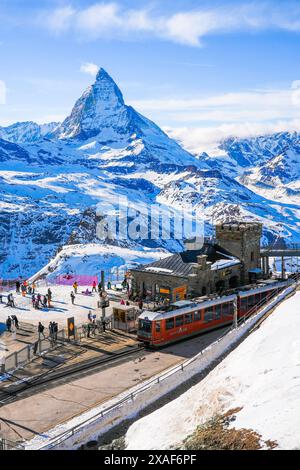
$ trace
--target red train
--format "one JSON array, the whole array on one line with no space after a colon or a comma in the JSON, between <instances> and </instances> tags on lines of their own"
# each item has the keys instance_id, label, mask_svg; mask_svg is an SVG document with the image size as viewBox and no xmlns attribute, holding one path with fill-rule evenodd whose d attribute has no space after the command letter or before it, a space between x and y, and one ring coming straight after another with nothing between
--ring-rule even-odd
<instances>
[{"instance_id":1,"label":"red train","mask_svg":"<svg viewBox=\"0 0 300 470\"><path fill-rule=\"evenodd\" d=\"M162 309L158 311L144 311L139 317L139 321L137 337L141 341L147 346L156 347L163 346L179 340L224 326L233 324L234 318L234 310L237 309L237 317L238 319L255 312L255 306L267 303L271 296L288 286L292 281L282 281L248 290L240 291L238 293L222 297L205 300L192 301L188 300L179 301L171 305L166 309Z\"/></svg>"}]
</instances>

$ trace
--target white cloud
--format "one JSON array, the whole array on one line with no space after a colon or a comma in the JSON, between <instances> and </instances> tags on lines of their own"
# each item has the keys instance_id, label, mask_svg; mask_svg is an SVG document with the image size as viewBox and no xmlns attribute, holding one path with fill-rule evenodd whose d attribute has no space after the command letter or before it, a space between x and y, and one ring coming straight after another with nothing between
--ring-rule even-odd
<instances>
[{"instance_id":1,"label":"white cloud","mask_svg":"<svg viewBox=\"0 0 300 470\"><path fill-rule=\"evenodd\" d=\"M261 3L257 2L236 6L230 6L206 9L197 9L186 11L181 11L168 15L156 13L150 8L134 9L126 9L116 2L100 2L85 8L74 8L70 5L62 8L57 8L42 15L43 22L50 30L60 33L68 30L92 38L106 37L111 38L121 38L143 32L156 37L191 46L200 46L207 35L215 33L227 33L246 30L251 31L269 29L278 29L296 32L300 30L300 5L292 4L288 6L266 2Z\"/></svg>"},{"instance_id":2,"label":"white cloud","mask_svg":"<svg viewBox=\"0 0 300 470\"><path fill-rule=\"evenodd\" d=\"M252 122L281 119L282 120L298 118L300 107L300 88L295 87L295 81L290 89L274 90L254 90L245 92L229 93L204 97L203 96L183 99L166 99L136 100L130 103L142 113L150 114L153 120L158 117L166 122L183 123L209 122L229 122L248 121Z\"/></svg>"},{"instance_id":3,"label":"white cloud","mask_svg":"<svg viewBox=\"0 0 300 470\"><path fill-rule=\"evenodd\" d=\"M261 123L257 122L239 122L228 124L224 124L217 126L205 127L200 127L164 128L165 132L171 137L179 142L189 151L195 154L206 152L212 155L215 155L219 153L217 147L221 140L231 137L235 137L244 138L262 135L266 135L278 132L291 131L300 131L300 119L283 121L279 120L275 122L265 122Z\"/></svg>"},{"instance_id":4,"label":"white cloud","mask_svg":"<svg viewBox=\"0 0 300 470\"><path fill-rule=\"evenodd\" d=\"M96 76L99 70L99 66L93 63L85 63L81 65L80 70L81 72L89 74L93 76L94 77Z\"/></svg>"},{"instance_id":5,"label":"white cloud","mask_svg":"<svg viewBox=\"0 0 300 470\"><path fill-rule=\"evenodd\" d=\"M76 11L70 6L66 6L64 7L55 9L49 14L48 12L43 14L39 15L39 21L46 25L49 29L56 33L60 33L67 30L71 27L72 21L76 14Z\"/></svg>"},{"instance_id":6,"label":"white cloud","mask_svg":"<svg viewBox=\"0 0 300 470\"><path fill-rule=\"evenodd\" d=\"M2 105L6 103L6 85L4 81L0 80L0 106L2 103Z\"/></svg>"}]
</instances>

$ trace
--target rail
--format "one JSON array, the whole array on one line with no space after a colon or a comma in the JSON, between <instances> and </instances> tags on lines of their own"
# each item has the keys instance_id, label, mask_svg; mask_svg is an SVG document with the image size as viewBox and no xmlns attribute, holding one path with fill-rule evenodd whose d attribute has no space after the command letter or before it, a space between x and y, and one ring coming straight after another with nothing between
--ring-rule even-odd
<instances>
[{"instance_id":1,"label":"rail","mask_svg":"<svg viewBox=\"0 0 300 470\"><path fill-rule=\"evenodd\" d=\"M118 408L130 400L134 400L135 397L146 391L154 385L162 382L171 376L181 371L182 372L200 357L209 349L221 342L224 337L231 331L235 329L233 324L214 342L195 356L172 368L160 375L150 380L145 384L129 394L128 394L116 403L108 407L96 414L92 417L71 428L70 430L64 432L56 438L49 444L44 445L39 449L52 449L76 434L83 426L92 424L100 418L102 418L113 410ZM263 303L266 305L271 300L278 295L278 291L271 297L269 297L268 301ZM244 317L242 321L247 321ZM291 283L292 286L295 283Z\"/></svg>"},{"instance_id":2,"label":"rail","mask_svg":"<svg viewBox=\"0 0 300 470\"><path fill-rule=\"evenodd\" d=\"M23 450L24 448L24 446L22 442L17 442L3 438L0 437L0 451L13 450ZM0 419L1 421L1 417Z\"/></svg>"}]
</instances>

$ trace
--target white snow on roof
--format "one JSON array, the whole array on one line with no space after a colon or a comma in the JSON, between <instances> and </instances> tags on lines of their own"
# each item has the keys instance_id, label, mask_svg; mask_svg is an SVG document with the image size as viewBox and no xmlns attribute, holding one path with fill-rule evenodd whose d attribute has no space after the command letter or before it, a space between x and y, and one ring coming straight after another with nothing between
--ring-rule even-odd
<instances>
[{"instance_id":1,"label":"white snow on roof","mask_svg":"<svg viewBox=\"0 0 300 470\"><path fill-rule=\"evenodd\" d=\"M239 407L243 407L236 415L236 419L231 425L232 427L253 429L262 435L263 440L271 439L277 441L280 449L291 449L300 448L300 341L299 337L300 325L300 292L297 292L294 296L280 304L269 318L220 363L206 378L176 399L159 409L134 423L129 429L126 436L127 449L157 449L178 448L183 439L193 432L197 426L217 413Z\"/></svg>"},{"instance_id":2,"label":"white snow on roof","mask_svg":"<svg viewBox=\"0 0 300 470\"><path fill-rule=\"evenodd\" d=\"M150 267L146 267L145 270L150 271L158 272L171 273L174 271L169 269L159 267L149 266Z\"/></svg>"},{"instance_id":3,"label":"white snow on roof","mask_svg":"<svg viewBox=\"0 0 300 470\"><path fill-rule=\"evenodd\" d=\"M233 258L229 260L227 259L222 259L215 262L211 265L211 270L217 270L231 267L237 265L241 264L241 263L238 259L234 258Z\"/></svg>"}]
</instances>

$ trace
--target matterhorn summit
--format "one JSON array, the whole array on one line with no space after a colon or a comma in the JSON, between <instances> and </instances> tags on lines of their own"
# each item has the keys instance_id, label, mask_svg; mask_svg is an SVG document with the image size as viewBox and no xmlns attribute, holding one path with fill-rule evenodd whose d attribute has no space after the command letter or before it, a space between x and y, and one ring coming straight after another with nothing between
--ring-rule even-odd
<instances>
[{"instance_id":1,"label":"matterhorn summit","mask_svg":"<svg viewBox=\"0 0 300 470\"><path fill-rule=\"evenodd\" d=\"M127 162L134 155L134 163L153 164L153 163L162 164L198 165L197 160L170 138L154 123L140 114L131 107L125 104L121 91L110 75L101 67L97 74L95 83L87 88L83 94L76 102L71 113L53 133L52 138L63 140L89 141L93 148L100 150L99 158L101 158L101 148L105 147L107 155L107 148L111 148L110 157L116 156L119 161L124 156ZM113 151L117 150L116 155Z\"/></svg>"},{"instance_id":2,"label":"matterhorn summit","mask_svg":"<svg viewBox=\"0 0 300 470\"><path fill-rule=\"evenodd\" d=\"M62 139L75 138L83 140L97 135L104 140L113 136L112 128L117 134L123 132L123 129L128 127L129 120L127 107L125 105L121 91L113 80L105 70L101 68L98 73L94 84L88 87L81 97L76 102L70 116L68 116L54 134Z\"/></svg>"}]
</instances>

